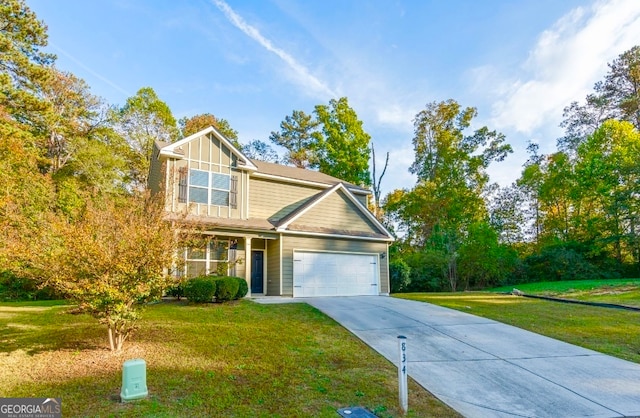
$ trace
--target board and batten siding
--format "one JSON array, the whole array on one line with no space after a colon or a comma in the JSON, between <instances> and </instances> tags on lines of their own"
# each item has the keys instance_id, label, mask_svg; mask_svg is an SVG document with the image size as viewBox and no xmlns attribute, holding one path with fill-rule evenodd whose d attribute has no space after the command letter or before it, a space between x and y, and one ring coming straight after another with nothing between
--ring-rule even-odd
<instances>
[{"instance_id":1,"label":"board and batten siding","mask_svg":"<svg viewBox=\"0 0 640 418\"><path fill-rule=\"evenodd\" d=\"M307 228L328 228L340 231L350 231L380 233L378 227L365 216L357 206L340 191L328 196L318 203L297 219L290 225L290 229L295 230L304 230Z\"/></svg>"},{"instance_id":2,"label":"board and batten siding","mask_svg":"<svg viewBox=\"0 0 640 418\"><path fill-rule=\"evenodd\" d=\"M323 191L324 189L285 183L251 177L249 187L250 191L249 202L250 217L274 220L281 219L302 205L312 197Z\"/></svg>"},{"instance_id":3,"label":"board and batten siding","mask_svg":"<svg viewBox=\"0 0 640 418\"><path fill-rule=\"evenodd\" d=\"M325 251L330 252L357 253L368 254L378 254L378 260L380 279L380 293L389 294L389 277L387 257L388 257L388 248L387 243L383 242L362 241L336 238L310 237L283 235L282 240L282 278L283 282L282 287L282 296L293 296L293 250ZM381 253L385 253L385 259L379 256Z\"/></svg>"},{"instance_id":4,"label":"board and batten siding","mask_svg":"<svg viewBox=\"0 0 640 418\"><path fill-rule=\"evenodd\" d=\"M249 178L247 172L233 167L235 163L235 157L228 148L212 135L203 135L182 146L185 157L184 159L169 159L166 164L166 169L167 209L173 212L183 212L188 208L190 213L210 217L244 219L248 218L247 206L248 202L247 189ZM210 172L226 174L237 177L237 207L212 205L195 203L182 203L178 201L179 191L179 173L181 168L201 170Z\"/></svg>"}]
</instances>

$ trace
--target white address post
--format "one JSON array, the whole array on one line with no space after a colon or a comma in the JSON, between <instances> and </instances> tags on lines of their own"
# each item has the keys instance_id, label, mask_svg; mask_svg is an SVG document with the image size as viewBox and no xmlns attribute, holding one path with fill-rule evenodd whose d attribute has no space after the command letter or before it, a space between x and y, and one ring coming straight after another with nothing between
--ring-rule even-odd
<instances>
[{"instance_id":1,"label":"white address post","mask_svg":"<svg viewBox=\"0 0 640 418\"><path fill-rule=\"evenodd\" d=\"M408 410L408 397L407 374L407 346L406 342L407 340L405 336L398 336L398 347L399 357L398 368L399 400L400 406L404 414L406 414Z\"/></svg>"}]
</instances>

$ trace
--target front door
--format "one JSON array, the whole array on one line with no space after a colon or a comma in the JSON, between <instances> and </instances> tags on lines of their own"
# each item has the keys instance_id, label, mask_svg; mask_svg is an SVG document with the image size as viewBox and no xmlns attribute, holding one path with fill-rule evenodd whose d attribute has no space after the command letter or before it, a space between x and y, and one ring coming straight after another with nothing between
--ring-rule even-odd
<instances>
[{"instance_id":1,"label":"front door","mask_svg":"<svg viewBox=\"0 0 640 418\"><path fill-rule=\"evenodd\" d=\"M252 251L251 257L251 292L257 294L264 293L264 251L259 251L255 250L257 251Z\"/></svg>"}]
</instances>

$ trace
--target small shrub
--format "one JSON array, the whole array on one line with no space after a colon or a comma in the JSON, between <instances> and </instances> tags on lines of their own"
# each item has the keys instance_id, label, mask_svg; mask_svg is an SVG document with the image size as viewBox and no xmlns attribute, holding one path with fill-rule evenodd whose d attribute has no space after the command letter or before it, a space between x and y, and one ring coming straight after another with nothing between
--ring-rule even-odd
<instances>
[{"instance_id":1,"label":"small shrub","mask_svg":"<svg viewBox=\"0 0 640 418\"><path fill-rule=\"evenodd\" d=\"M231 277L221 277L216 280L216 289L215 294L217 301L222 302L233 300L238 292L239 284L237 278Z\"/></svg>"},{"instance_id":2,"label":"small shrub","mask_svg":"<svg viewBox=\"0 0 640 418\"><path fill-rule=\"evenodd\" d=\"M172 286L167 289L165 293L169 296L177 298L179 300L183 297L185 296L184 285L181 283Z\"/></svg>"},{"instance_id":3,"label":"small shrub","mask_svg":"<svg viewBox=\"0 0 640 418\"><path fill-rule=\"evenodd\" d=\"M190 302L201 303L212 302L217 290L217 282L213 278L201 276L189 279L184 287L184 294Z\"/></svg>"},{"instance_id":4,"label":"small shrub","mask_svg":"<svg viewBox=\"0 0 640 418\"><path fill-rule=\"evenodd\" d=\"M246 296L248 292L248 285L246 280L242 278L236 277L234 278L238 281L239 287L234 299L240 299Z\"/></svg>"}]
</instances>

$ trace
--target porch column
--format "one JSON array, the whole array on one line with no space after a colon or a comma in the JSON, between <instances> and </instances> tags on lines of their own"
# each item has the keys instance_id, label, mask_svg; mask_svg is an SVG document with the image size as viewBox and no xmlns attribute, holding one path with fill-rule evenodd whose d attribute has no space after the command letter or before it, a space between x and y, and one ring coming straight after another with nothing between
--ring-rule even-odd
<instances>
[{"instance_id":1,"label":"porch column","mask_svg":"<svg viewBox=\"0 0 640 418\"><path fill-rule=\"evenodd\" d=\"M251 250L252 252L251 241L251 237L244 236L245 244L245 252L246 256L245 263L245 279L247 280L248 288L248 296L251 297L251 278L252 268L251 264L252 258Z\"/></svg>"}]
</instances>

